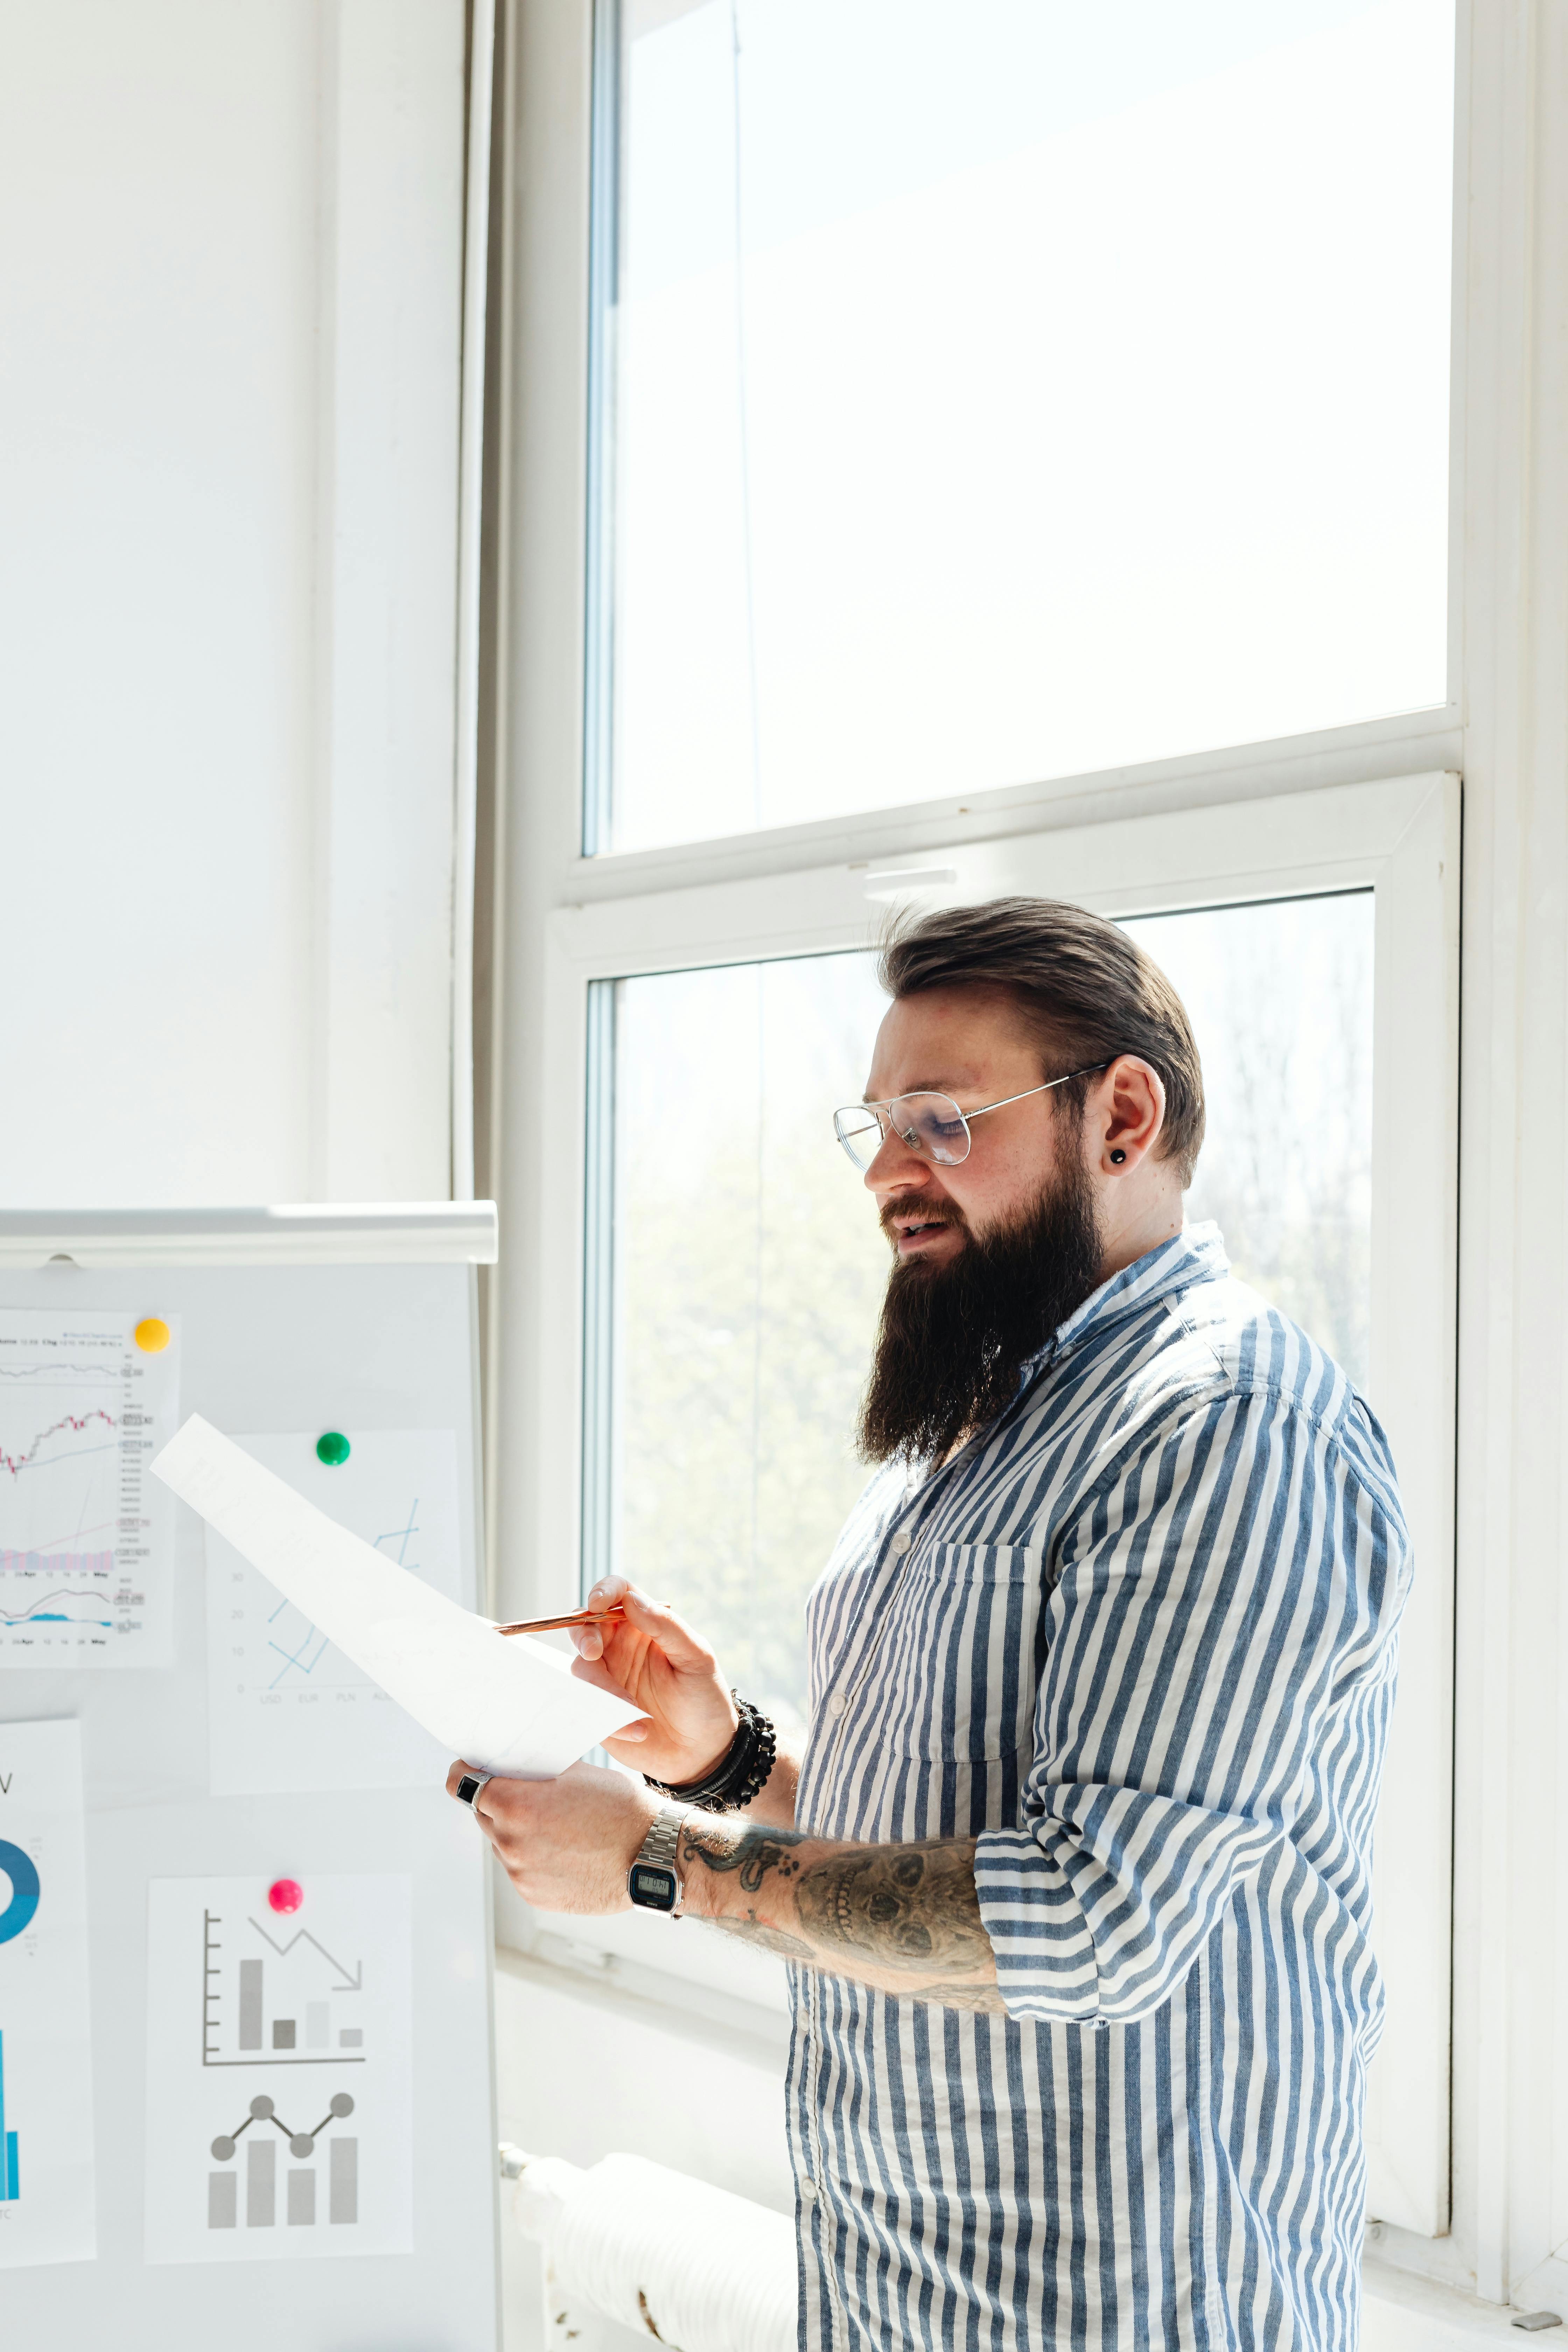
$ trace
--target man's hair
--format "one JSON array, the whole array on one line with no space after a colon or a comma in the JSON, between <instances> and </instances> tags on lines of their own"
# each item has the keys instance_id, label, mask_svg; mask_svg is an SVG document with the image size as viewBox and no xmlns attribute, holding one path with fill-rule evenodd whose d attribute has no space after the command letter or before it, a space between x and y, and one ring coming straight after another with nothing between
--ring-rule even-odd
<instances>
[{"instance_id":1,"label":"man's hair","mask_svg":"<svg viewBox=\"0 0 1568 2352\"><path fill-rule=\"evenodd\" d=\"M1040 898L1015 897L894 919L883 940L878 978L895 1000L939 988L984 986L1006 991L1017 1003L1042 1047L1044 1079L1100 1064L1125 1052L1138 1056L1157 1071L1165 1089L1165 1117L1159 1154L1175 1162L1184 1189L1190 1184L1205 1129L1201 1061L1185 1011L1173 985L1151 958L1117 924L1070 903ZM1068 1102L1080 1119L1090 1084L1086 1076L1061 1089L1056 1100Z\"/></svg>"}]
</instances>

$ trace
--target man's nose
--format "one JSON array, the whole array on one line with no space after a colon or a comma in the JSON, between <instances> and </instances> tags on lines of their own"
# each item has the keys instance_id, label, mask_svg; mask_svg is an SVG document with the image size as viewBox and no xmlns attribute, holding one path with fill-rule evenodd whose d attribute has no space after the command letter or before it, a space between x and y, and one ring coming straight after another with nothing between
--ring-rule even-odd
<instances>
[{"instance_id":1,"label":"man's nose","mask_svg":"<svg viewBox=\"0 0 1568 2352\"><path fill-rule=\"evenodd\" d=\"M919 1151L911 1148L889 1123L879 1146L864 1174L863 1183L878 1197L900 1189L924 1184L929 1179L929 1164Z\"/></svg>"}]
</instances>

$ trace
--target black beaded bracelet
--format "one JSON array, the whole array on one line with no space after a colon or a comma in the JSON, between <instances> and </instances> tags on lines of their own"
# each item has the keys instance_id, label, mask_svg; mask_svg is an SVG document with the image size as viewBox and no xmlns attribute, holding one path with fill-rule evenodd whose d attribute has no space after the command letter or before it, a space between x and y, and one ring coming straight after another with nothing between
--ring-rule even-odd
<instances>
[{"instance_id":1,"label":"black beaded bracelet","mask_svg":"<svg viewBox=\"0 0 1568 2352\"><path fill-rule=\"evenodd\" d=\"M647 1785L677 1801L713 1813L742 1809L759 1795L771 1777L776 1755L776 1732L773 1722L749 1701L731 1692L740 1720L730 1748L711 1770L699 1780L684 1784L667 1784L645 1774Z\"/></svg>"}]
</instances>

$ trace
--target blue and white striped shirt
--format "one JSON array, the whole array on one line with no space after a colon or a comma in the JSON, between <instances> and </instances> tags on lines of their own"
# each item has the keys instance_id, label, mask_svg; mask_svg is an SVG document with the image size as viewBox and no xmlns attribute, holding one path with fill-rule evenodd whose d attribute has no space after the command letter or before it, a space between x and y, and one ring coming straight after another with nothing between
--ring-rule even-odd
<instances>
[{"instance_id":1,"label":"blue and white striped shirt","mask_svg":"<svg viewBox=\"0 0 1568 2352\"><path fill-rule=\"evenodd\" d=\"M1410 1578L1408 1542L1386 1440L1344 1375L1305 1335L1230 1276L1217 1230L1194 1227L1109 1280L1055 1335L1005 1417L933 1475L876 1475L809 1601L813 1714L796 1822L813 1834L867 1842L977 1836L976 1885L1007 2014L978 2014L898 1999L793 1966L789 2126L800 2200L804 2347L1352 2347L1357 2339L1364 2070L1381 2022L1382 1988L1369 1944L1371 1833L1394 1685L1397 1622Z\"/></svg>"}]
</instances>

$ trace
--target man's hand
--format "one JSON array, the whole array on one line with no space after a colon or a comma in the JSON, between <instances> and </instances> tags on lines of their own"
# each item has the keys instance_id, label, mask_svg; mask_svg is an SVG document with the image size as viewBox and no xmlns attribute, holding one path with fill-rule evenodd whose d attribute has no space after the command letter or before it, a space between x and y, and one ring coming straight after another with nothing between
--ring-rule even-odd
<instances>
[{"instance_id":1,"label":"man's hand","mask_svg":"<svg viewBox=\"0 0 1568 2352\"><path fill-rule=\"evenodd\" d=\"M586 1602L592 1610L620 1604L626 1614L606 1618L602 1628L587 1626L572 1629L579 1655L574 1672L602 1687L615 1687L639 1708L647 1719L605 1739L604 1746L617 1759L669 1785L700 1780L722 1759L734 1738L740 1718L711 1651L671 1611L652 1601L621 1578L609 1578L592 1588Z\"/></svg>"},{"instance_id":2,"label":"man's hand","mask_svg":"<svg viewBox=\"0 0 1568 2352\"><path fill-rule=\"evenodd\" d=\"M602 1916L631 1907L626 1885L630 1866L664 1800L624 1775L578 1762L554 1780L536 1781L491 1778L471 1809L517 1890L531 1906L548 1912ZM450 1796L469 1767L454 1763L446 1780Z\"/></svg>"},{"instance_id":3,"label":"man's hand","mask_svg":"<svg viewBox=\"0 0 1568 2352\"><path fill-rule=\"evenodd\" d=\"M812 1838L736 1816L690 1811L679 1840L686 1911L760 1948L908 1999L956 2008L1000 2011L1004 2006L974 1889L973 1840L866 1844ZM633 1862L664 1801L627 1776L577 1763L553 1781L488 1780L472 1811L519 1892L534 1908L555 1913L602 1916L631 1907L626 1882ZM447 1776L450 1795L468 1767L458 1762Z\"/></svg>"}]
</instances>

